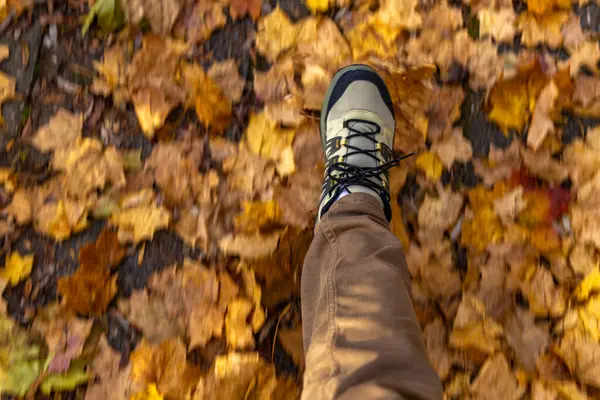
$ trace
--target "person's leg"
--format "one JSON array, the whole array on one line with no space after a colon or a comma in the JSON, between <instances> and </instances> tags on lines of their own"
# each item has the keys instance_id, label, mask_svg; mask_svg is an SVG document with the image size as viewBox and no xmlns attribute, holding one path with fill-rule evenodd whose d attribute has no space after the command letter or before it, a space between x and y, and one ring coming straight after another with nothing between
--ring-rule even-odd
<instances>
[{"instance_id":1,"label":"person's leg","mask_svg":"<svg viewBox=\"0 0 600 400\"><path fill-rule=\"evenodd\" d=\"M357 67L343 70L336 74L322 111L322 134L327 161L326 178L315 236L304 262L301 285L303 329L306 364L302 399L363 398L442 399L441 384L427 357L422 335L411 303L409 275L400 242L389 230L390 209L386 175L382 171L391 164L394 121L389 96L380 78L368 67Z\"/></svg>"}]
</instances>

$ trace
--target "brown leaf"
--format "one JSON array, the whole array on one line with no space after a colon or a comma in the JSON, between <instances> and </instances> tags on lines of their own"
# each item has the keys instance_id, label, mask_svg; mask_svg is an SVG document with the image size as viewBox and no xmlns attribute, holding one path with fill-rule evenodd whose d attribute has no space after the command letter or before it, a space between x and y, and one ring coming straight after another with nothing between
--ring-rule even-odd
<instances>
[{"instance_id":1,"label":"brown leaf","mask_svg":"<svg viewBox=\"0 0 600 400\"><path fill-rule=\"evenodd\" d=\"M277 248L281 232L276 232L276 233L265 235L254 234L248 235L228 235L219 240L219 248L224 254L237 255L244 259L250 260L271 256Z\"/></svg>"},{"instance_id":2,"label":"brown leaf","mask_svg":"<svg viewBox=\"0 0 600 400\"><path fill-rule=\"evenodd\" d=\"M477 159L473 160L476 174L482 177L485 184L489 186L497 182L509 178L513 173L521 164L521 156L519 143L517 141L513 141L509 147L505 149L500 149L491 144L490 148L490 152L487 160L483 160Z\"/></svg>"},{"instance_id":3,"label":"brown leaf","mask_svg":"<svg viewBox=\"0 0 600 400\"><path fill-rule=\"evenodd\" d=\"M141 22L144 18L149 22L153 32L158 35L165 36L169 34L178 16L182 9L184 4L184 0L170 0L166 1L148 0L128 0L124 5L130 23L137 24Z\"/></svg>"},{"instance_id":4,"label":"brown leaf","mask_svg":"<svg viewBox=\"0 0 600 400\"><path fill-rule=\"evenodd\" d=\"M182 70L182 78L188 92L187 97L186 104L191 107L195 107L198 118L208 129L215 133L221 133L226 129L231 120L232 110L230 101L224 94L222 90L204 71L200 65L185 63Z\"/></svg>"},{"instance_id":5,"label":"brown leaf","mask_svg":"<svg viewBox=\"0 0 600 400\"><path fill-rule=\"evenodd\" d=\"M445 138L440 141L433 144L431 148L432 152L436 153L444 166L449 169L451 168L454 161L465 163L471 160L473 153L471 143L466 139L465 139L460 130L456 129Z\"/></svg>"},{"instance_id":6,"label":"brown leaf","mask_svg":"<svg viewBox=\"0 0 600 400\"><path fill-rule=\"evenodd\" d=\"M516 33L516 16L514 10L510 8L505 8L497 10L491 8L487 8L479 11L477 14L479 21L479 33L481 37L488 35L496 41L499 42L512 42L513 39Z\"/></svg>"},{"instance_id":7,"label":"brown leaf","mask_svg":"<svg viewBox=\"0 0 600 400\"><path fill-rule=\"evenodd\" d=\"M546 136L554 131L554 125L549 115L554 106L554 103L559 93L558 88L554 82L555 81L550 81L541 91L532 116L531 125L528 130L527 145L535 151L541 146Z\"/></svg>"},{"instance_id":8,"label":"brown leaf","mask_svg":"<svg viewBox=\"0 0 600 400\"><path fill-rule=\"evenodd\" d=\"M534 152L527 150L523 152L523 161L528 170L532 175L540 178L552 184L559 184L567 178L569 171L560 163L553 159L549 153L544 151Z\"/></svg>"},{"instance_id":9,"label":"brown leaf","mask_svg":"<svg viewBox=\"0 0 600 400\"><path fill-rule=\"evenodd\" d=\"M186 37L187 41L193 43L201 42L210 38L211 34L216 30L226 25L227 19L224 10L224 2L208 0L200 0L192 2L186 2L186 8L182 11L181 16L176 23L174 30L180 37Z\"/></svg>"},{"instance_id":10,"label":"brown leaf","mask_svg":"<svg viewBox=\"0 0 600 400\"><path fill-rule=\"evenodd\" d=\"M147 289L134 292L130 300L120 302L119 307L124 314L133 324L141 329L150 343L159 343L163 340L184 335L189 338L191 348L205 345L213 336L220 337L222 332L226 307L231 298L237 294L238 288L227 275L218 276L214 270L210 270L186 258L183 268L178 269L174 266L166 269L150 278ZM164 324L165 319L170 322Z\"/></svg>"},{"instance_id":11,"label":"brown leaf","mask_svg":"<svg viewBox=\"0 0 600 400\"><path fill-rule=\"evenodd\" d=\"M435 87L435 93L433 97L432 102L429 106L426 114L429 120L428 127L427 138L434 143L447 136L451 131L453 123L457 120L460 115L460 107L464 98L464 90L459 86L443 86L439 87Z\"/></svg>"},{"instance_id":12,"label":"brown leaf","mask_svg":"<svg viewBox=\"0 0 600 400\"><path fill-rule=\"evenodd\" d=\"M123 187L126 183L123 158L114 146L107 147L104 151L101 143L95 139L85 138L78 141L69 147L61 147L55 151L52 161L52 166L57 170L65 172L64 187L66 194L74 198L84 198L97 189L102 189L109 181L115 189Z\"/></svg>"},{"instance_id":13,"label":"brown leaf","mask_svg":"<svg viewBox=\"0 0 600 400\"><path fill-rule=\"evenodd\" d=\"M262 54L271 62L275 61L279 55L294 46L296 42L298 34L298 28L293 24L285 13L278 5L275 10L268 15L259 20L258 31L256 37L256 48Z\"/></svg>"},{"instance_id":14,"label":"brown leaf","mask_svg":"<svg viewBox=\"0 0 600 400\"><path fill-rule=\"evenodd\" d=\"M550 338L547 330L535 324L533 314L527 311L517 308L514 314L512 314L505 320L505 335L507 342L515 352L516 358L522 368L529 373L534 373L536 370L537 360L544 351L549 343Z\"/></svg>"},{"instance_id":15,"label":"brown leaf","mask_svg":"<svg viewBox=\"0 0 600 400\"><path fill-rule=\"evenodd\" d=\"M74 114L62 108L50 119L48 123L39 128L32 138L32 145L42 152L46 152L68 147L75 144L81 136L83 121L81 114Z\"/></svg>"},{"instance_id":16,"label":"brown leaf","mask_svg":"<svg viewBox=\"0 0 600 400\"><path fill-rule=\"evenodd\" d=\"M538 267L528 281L523 283L523 289L529 301L531 311L538 316L545 316L549 315L555 317L560 317L566 312L566 293L562 287L557 287L553 281L552 275L550 271L542 267Z\"/></svg>"},{"instance_id":17,"label":"brown leaf","mask_svg":"<svg viewBox=\"0 0 600 400\"><path fill-rule=\"evenodd\" d=\"M519 387L516 377L513 374L504 355L500 352L489 358L485 362L471 386L471 394L473 399L487 399L491 397L501 399L518 399L522 396L524 389Z\"/></svg>"},{"instance_id":18,"label":"brown leaf","mask_svg":"<svg viewBox=\"0 0 600 400\"><path fill-rule=\"evenodd\" d=\"M120 364L122 358L121 353L113 349L107 340L105 335L101 335L97 345L97 352L91 364L91 367L95 375L104 381L116 376L119 374Z\"/></svg>"},{"instance_id":19,"label":"brown leaf","mask_svg":"<svg viewBox=\"0 0 600 400\"><path fill-rule=\"evenodd\" d=\"M199 370L190 365L186 362L187 354L185 346L181 340L177 339L172 339L163 342L157 345L150 345L144 339L131 354L131 375L134 381L144 387L150 384L155 384L158 390L163 394L169 398L185 398L190 395L196 382L200 375Z\"/></svg>"},{"instance_id":20,"label":"brown leaf","mask_svg":"<svg viewBox=\"0 0 600 400\"><path fill-rule=\"evenodd\" d=\"M499 336L503 333L503 328L491 318L486 317L484 304L476 298L470 295L464 294L458 310L450 337L450 346L460 349L475 349L487 354L493 354L500 346Z\"/></svg>"},{"instance_id":21,"label":"brown leaf","mask_svg":"<svg viewBox=\"0 0 600 400\"><path fill-rule=\"evenodd\" d=\"M419 210L418 216L419 228L419 237L424 241L429 243L437 241L441 239L445 231L451 227L456 221L460 213L463 203L463 197L460 193L455 193L450 190L446 190L440 189L437 199L427 194Z\"/></svg>"},{"instance_id":22,"label":"brown leaf","mask_svg":"<svg viewBox=\"0 0 600 400\"><path fill-rule=\"evenodd\" d=\"M448 348L448 332L441 318L436 318L424 328L424 338L427 349L427 353L438 375L442 381L446 379L449 376L453 361L453 351Z\"/></svg>"},{"instance_id":23,"label":"brown leaf","mask_svg":"<svg viewBox=\"0 0 600 400\"><path fill-rule=\"evenodd\" d=\"M152 138L156 130L162 127L170 111L185 100L185 90L179 86L175 79L179 65L179 59L185 49L185 44L172 40L164 40L152 35L146 35L143 40L142 49L135 54L126 72L126 81L127 89L130 94L139 123L144 133L148 138Z\"/></svg>"},{"instance_id":24,"label":"brown leaf","mask_svg":"<svg viewBox=\"0 0 600 400\"><path fill-rule=\"evenodd\" d=\"M62 295L64 305L68 309L84 315L92 314L99 315L104 312L117 291L116 283L117 275L111 275L111 269L118 264L124 255L124 251L117 239L117 234L109 230L104 230L100 235L95 243L91 243L81 248L79 255L80 268L73 275L60 278L58 282L58 292Z\"/></svg>"},{"instance_id":25,"label":"brown leaf","mask_svg":"<svg viewBox=\"0 0 600 400\"><path fill-rule=\"evenodd\" d=\"M261 0L228 0L230 5L229 11L232 18L234 20L243 18L246 14L249 14L253 21L256 21L260 15L261 11Z\"/></svg>"},{"instance_id":26,"label":"brown leaf","mask_svg":"<svg viewBox=\"0 0 600 400\"><path fill-rule=\"evenodd\" d=\"M255 71L254 76L254 91L258 99L262 100L266 103L275 102L282 100L290 94L298 92L299 90L294 80L294 64L291 57L283 57L278 61L266 72Z\"/></svg>"},{"instance_id":27,"label":"brown leaf","mask_svg":"<svg viewBox=\"0 0 600 400\"><path fill-rule=\"evenodd\" d=\"M7 213L12 216L18 225L23 225L31 222L32 214L31 193L23 189L17 189L13 194L11 202L3 211Z\"/></svg>"},{"instance_id":28,"label":"brown leaf","mask_svg":"<svg viewBox=\"0 0 600 400\"><path fill-rule=\"evenodd\" d=\"M573 374L575 374L580 381L596 388L600 388L600 344L588 335L584 333L572 330L566 333L560 342L556 349L557 353L567 365Z\"/></svg>"},{"instance_id":29,"label":"brown leaf","mask_svg":"<svg viewBox=\"0 0 600 400\"><path fill-rule=\"evenodd\" d=\"M322 172L318 169L297 172L288 179L287 186L280 186L276 188L274 197L278 204L281 211L281 222L297 228L307 228L312 224L317 212L318 203L321 193L322 187L321 183L322 179Z\"/></svg>"},{"instance_id":30,"label":"brown leaf","mask_svg":"<svg viewBox=\"0 0 600 400\"><path fill-rule=\"evenodd\" d=\"M233 352L217 357L212 367L206 375L201 377L197 384L193 399L198 400L209 398L217 400L225 400L250 397L250 398L279 400L296 399L299 395L299 388L288 378L277 378L274 367L261 359L258 353L240 353Z\"/></svg>"},{"instance_id":31,"label":"brown leaf","mask_svg":"<svg viewBox=\"0 0 600 400\"><path fill-rule=\"evenodd\" d=\"M240 101L245 84L245 80L240 76L236 62L234 59L230 59L220 62L214 62L208 70L207 73L208 77L219 85L223 93L232 103L236 103ZM247 4L249 0L233 0L242 3Z\"/></svg>"},{"instance_id":32,"label":"brown leaf","mask_svg":"<svg viewBox=\"0 0 600 400\"><path fill-rule=\"evenodd\" d=\"M561 31L563 25L569 18L569 12L565 11L554 11L538 16L529 12L521 13L517 21L517 26L522 32L522 42L525 46L532 47L541 44L547 45L552 48L557 48L562 44L563 38Z\"/></svg>"},{"instance_id":33,"label":"brown leaf","mask_svg":"<svg viewBox=\"0 0 600 400\"><path fill-rule=\"evenodd\" d=\"M33 328L42 334L48 346L48 350L52 356L48 366L48 371L52 373L65 373L69 368L70 362L81 355L86 340L92 328L93 320L86 320L77 318L74 314L68 312L60 307L56 304L51 304L38 312L33 324Z\"/></svg>"}]
</instances>

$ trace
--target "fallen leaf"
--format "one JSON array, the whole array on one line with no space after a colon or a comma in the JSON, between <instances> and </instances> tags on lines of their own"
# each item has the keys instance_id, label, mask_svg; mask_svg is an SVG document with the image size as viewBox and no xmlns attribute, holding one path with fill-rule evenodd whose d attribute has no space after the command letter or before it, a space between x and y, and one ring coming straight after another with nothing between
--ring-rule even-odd
<instances>
[{"instance_id":1,"label":"fallen leaf","mask_svg":"<svg viewBox=\"0 0 600 400\"><path fill-rule=\"evenodd\" d=\"M501 347L499 339L503 332L503 328L494 320L486 316L484 304L474 296L464 294L459 306L449 340L451 346L460 349L475 349L487 354L492 354Z\"/></svg>"},{"instance_id":2,"label":"fallen leaf","mask_svg":"<svg viewBox=\"0 0 600 400\"><path fill-rule=\"evenodd\" d=\"M82 34L85 35L95 19L105 35L116 30L122 26L125 22L125 14L121 7L121 2L118 0L97 0L90 9L89 13L85 16L85 20L82 29Z\"/></svg>"},{"instance_id":3,"label":"fallen leaf","mask_svg":"<svg viewBox=\"0 0 600 400\"><path fill-rule=\"evenodd\" d=\"M477 399L486 399L493 395L494 398L513 399L517 399L522 396L524 389L518 386L518 381L511 371L505 356L501 353L497 353L486 360L470 388L472 398Z\"/></svg>"},{"instance_id":4,"label":"fallen leaf","mask_svg":"<svg viewBox=\"0 0 600 400\"><path fill-rule=\"evenodd\" d=\"M537 15L542 15L555 9L571 9L572 0L551 0L547 1L543 0L529 0L527 3L527 7L529 11Z\"/></svg>"},{"instance_id":5,"label":"fallen leaf","mask_svg":"<svg viewBox=\"0 0 600 400\"><path fill-rule=\"evenodd\" d=\"M140 384L144 387L154 384L160 393L164 394L167 398L184 398L190 395L197 380L200 374L197 369L186 362L187 354L185 346L181 340L175 339L171 339L156 345L150 345L147 341L142 341L131 354L131 375L134 381Z\"/></svg>"},{"instance_id":6,"label":"fallen leaf","mask_svg":"<svg viewBox=\"0 0 600 400\"><path fill-rule=\"evenodd\" d=\"M228 0L230 5L229 12L231 16L234 20L243 18L246 14L249 14L253 21L256 21L260 15L261 11L261 0Z\"/></svg>"},{"instance_id":7,"label":"fallen leaf","mask_svg":"<svg viewBox=\"0 0 600 400\"><path fill-rule=\"evenodd\" d=\"M600 387L600 365L598 361L600 358L600 344L585 333L574 331L569 331L562 338L556 349L557 353L567 365L572 373L582 382L591 386L598 388Z\"/></svg>"},{"instance_id":8,"label":"fallen leaf","mask_svg":"<svg viewBox=\"0 0 600 400\"><path fill-rule=\"evenodd\" d=\"M62 297L65 308L83 315L93 314L98 315L104 312L117 291L116 283L117 275L111 275L112 269L120 262L124 255L124 250L118 242L116 233L105 229L99 236L96 242L88 244L79 250L79 259L80 267L73 275L62 277L58 280L58 291Z\"/></svg>"},{"instance_id":9,"label":"fallen leaf","mask_svg":"<svg viewBox=\"0 0 600 400\"><path fill-rule=\"evenodd\" d=\"M151 139L158 128L162 127L169 113L179 104L185 101L186 91L176 82L176 77L180 64L179 60L186 48L186 44L172 40L164 40L152 35L146 35L143 39L142 48L134 56L126 71L126 80L127 90L131 97L140 126L145 135ZM135 0L139 1L153 1L151 0Z\"/></svg>"},{"instance_id":10,"label":"fallen leaf","mask_svg":"<svg viewBox=\"0 0 600 400\"><path fill-rule=\"evenodd\" d=\"M259 114L252 114L246 131L245 140L249 148L252 152L261 156L267 159L271 159L275 162L278 173L283 176L293 173L295 169L291 147L295 131L290 129L283 129L278 127L267 119L264 112ZM286 153L292 153L292 160L286 158Z\"/></svg>"},{"instance_id":11,"label":"fallen leaf","mask_svg":"<svg viewBox=\"0 0 600 400\"><path fill-rule=\"evenodd\" d=\"M52 161L53 169L65 172L64 187L66 194L75 198L84 198L97 189L102 189L109 182L116 188L123 187L126 182L123 165L123 159L114 146L107 147L104 151L102 144L96 139L85 138L78 141L69 147L61 147L55 151Z\"/></svg>"},{"instance_id":12,"label":"fallen leaf","mask_svg":"<svg viewBox=\"0 0 600 400\"><path fill-rule=\"evenodd\" d=\"M73 360L80 356L83 350L86 341L92 329L93 320L81 319L65 310L56 304L51 304L38 313L32 327L42 334L46 342L50 356L48 367L48 372L61 374L67 372Z\"/></svg>"},{"instance_id":13,"label":"fallen leaf","mask_svg":"<svg viewBox=\"0 0 600 400\"><path fill-rule=\"evenodd\" d=\"M148 21L153 32L158 35L166 36L171 30L184 5L184 1L180 0L171 0L158 2L155 0L129 0L124 3L129 23L136 24L140 23L144 18Z\"/></svg>"},{"instance_id":14,"label":"fallen leaf","mask_svg":"<svg viewBox=\"0 0 600 400\"><path fill-rule=\"evenodd\" d=\"M225 319L225 326L226 338L228 345L231 349L254 349L254 341L252 328L247 324L247 320L253 308L252 304L248 299L242 298L237 298L229 302Z\"/></svg>"},{"instance_id":15,"label":"fallen leaf","mask_svg":"<svg viewBox=\"0 0 600 400\"><path fill-rule=\"evenodd\" d=\"M39 128L32 138L32 145L42 152L52 151L70 146L76 144L81 137L83 122L83 117L79 114L74 114L62 108L50 119L48 123Z\"/></svg>"},{"instance_id":16,"label":"fallen leaf","mask_svg":"<svg viewBox=\"0 0 600 400\"><path fill-rule=\"evenodd\" d=\"M598 69L597 64L600 58L600 47L596 41L584 41L576 50L572 51L570 58L567 61L570 73L572 77L577 76L582 66L585 67L594 73L597 73Z\"/></svg>"},{"instance_id":17,"label":"fallen leaf","mask_svg":"<svg viewBox=\"0 0 600 400\"><path fill-rule=\"evenodd\" d=\"M146 390L143 392L139 392L132 396L131 395L131 400L163 400L164 398L160 392L159 393L156 384L152 383L148 384Z\"/></svg>"},{"instance_id":18,"label":"fallen leaf","mask_svg":"<svg viewBox=\"0 0 600 400\"><path fill-rule=\"evenodd\" d=\"M236 62L234 59L229 59L225 61L213 63L207 72L208 77L219 85L223 93L232 103L236 103L240 101L245 84L245 80L240 76ZM233 0L242 4L251 3L246 0Z\"/></svg>"},{"instance_id":19,"label":"fallen leaf","mask_svg":"<svg viewBox=\"0 0 600 400\"><path fill-rule=\"evenodd\" d=\"M275 399L295 399L299 394L299 388L288 378L276 378L274 367L261 359L258 353L243 353L231 352L225 355L221 355L217 357L208 373L200 378L197 384L193 399L198 400L209 398L220 400L243 398L250 396L254 398Z\"/></svg>"},{"instance_id":20,"label":"fallen leaf","mask_svg":"<svg viewBox=\"0 0 600 400\"><path fill-rule=\"evenodd\" d=\"M8 280L13 287L21 281L30 275L32 268L34 259L34 255L26 255L22 256L19 252L13 252L6 255L4 270L2 270L2 278Z\"/></svg>"},{"instance_id":21,"label":"fallen leaf","mask_svg":"<svg viewBox=\"0 0 600 400\"><path fill-rule=\"evenodd\" d=\"M527 141L527 145L535 151L541 146L547 135L554 131L554 124L549 115L559 94L558 89L554 81L550 81L541 91L533 112L531 123L531 125L528 130Z\"/></svg>"},{"instance_id":22,"label":"fallen leaf","mask_svg":"<svg viewBox=\"0 0 600 400\"><path fill-rule=\"evenodd\" d=\"M432 242L440 241L445 231L454 225L460 213L463 203L463 196L458 193L454 193L450 190L445 190L441 189L437 198L427 195L418 211L419 236L423 241Z\"/></svg>"},{"instance_id":23,"label":"fallen leaf","mask_svg":"<svg viewBox=\"0 0 600 400\"><path fill-rule=\"evenodd\" d=\"M537 361L539 357L546 349L550 341L549 333L535 323L533 314L521 309L516 309L514 314L512 314L506 319L505 326L505 335L507 342L515 352L516 358L522 368L529 373L534 373L536 370Z\"/></svg>"},{"instance_id":24,"label":"fallen leaf","mask_svg":"<svg viewBox=\"0 0 600 400\"><path fill-rule=\"evenodd\" d=\"M545 316L549 315L553 317L560 317L566 312L566 295L562 287L557 287L553 280L551 272L542 267L538 267L523 285L524 293L529 301L531 311L538 316Z\"/></svg>"},{"instance_id":25,"label":"fallen leaf","mask_svg":"<svg viewBox=\"0 0 600 400\"><path fill-rule=\"evenodd\" d=\"M227 22L227 18L224 11L225 1L211 1L201 0L203 1L184 2L186 7L181 13L180 17L175 23L174 31L178 37L185 37L188 42L195 43L201 42L209 39L213 32L218 29L223 27Z\"/></svg>"},{"instance_id":26,"label":"fallen leaf","mask_svg":"<svg viewBox=\"0 0 600 400\"><path fill-rule=\"evenodd\" d=\"M472 159L473 153L471 144L462 134L459 130L453 130L451 134L446 138L434 143L431 147L431 151L437 155L444 167L450 169L455 161L466 163Z\"/></svg>"},{"instance_id":27,"label":"fallen leaf","mask_svg":"<svg viewBox=\"0 0 600 400\"><path fill-rule=\"evenodd\" d=\"M428 125L427 138L435 144L441 139L444 139L451 132L453 123L460 117L460 107L464 98L464 91L461 87L455 86L443 86L436 89L436 95L432 97L432 104L429 106L426 114L428 118Z\"/></svg>"},{"instance_id":28,"label":"fallen leaf","mask_svg":"<svg viewBox=\"0 0 600 400\"><path fill-rule=\"evenodd\" d=\"M226 97L221 89L204 71L200 65L187 63L183 65L182 77L184 83L188 91L186 104L190 107L194 107L199 120L210 130L216 133L220 133L224 131L230 123L232 111L230 100Z\"/></svg>"},{"instance_id":29,"label":"fallen leaf","mask_svg":"<svg viewBox=\"0 0 600 400\"><path fill-rule=\"evenodd\" d=\"M516 16L514 10L505 8L497 10L487 8L479 11L477 14L479 21L479 32L480 36L484 36L488 35L498 42L512 42L513 39L516 33Z\"/></svg>"},{"instance_id":30,"label":"fallen leaf","mask_svg":"<svg viewBox=\"0 0 600 400\"><path fill-rule=\"evenodd\" d=\"M448 333L441 318L437 318L425 326L423 333L428 355L437 373L441 380L445 380L449 376L453 361L454 356L452 351L449 347L448 340Z\"/></svg>"},{"instance_id":31,"label":"fallen leaf","mask_svg":"<svg viewBox=\"0 0 600 400\"><path fill-rule=\"evenodd\" d=\"M244 259L251 260L272 255L277 248L278 242L281 235L280 231L272 234L264 235L253 234L249 235L228 235L222 238L219 242L219 249L225 254L237 255Z\"/></svg>"},{"instance_id":32,"label":"fallen leaf","mask_svg":"<svg viewBox=\"0 0 600 400\"><path fill-rule=\"evenodd\" d=\"M170 213L162 206L150 205L149 204L117 211L111 216L110 223L118 227L118 231L119 241L124 242L131 242L138 243L143 240L151 240L156 231L167 227L171 218Z\"/></svg>"},{"instance_id":33,"label":"fallen leaf","mask_svg":"<svg viewBox=\"0 0 600 400\"><path fill-rule=\"evenodd\" d=\"M239 289L227 274L217 275L214 270L210 270L202 265L186 259L182 268L178 269L174 266L152 276L149 281L147 289L135 291L129 300L121 301L118 306L125 316L144 333L146 339L151 343L160 343L165 340L180 337L189 338L191 348L205 345L213 337L221 337L227 305L238 293ZM165 320L170 322L165 325Z\"/></svg>"},{"instance_id":34,"label":"fallen leaf","mask_svg":"<svg viewBox=\"0 0 600 400\"><path fill-rule=\"evenodd\" d=\"M565 11L552 11L539 16L529 12L520 13L517 23L518 29L522 31L522 42L525 46L532 47L542 44L554 48L560 47L562 43L563 39L561 32L563 24L567 22L569 18L569 12Z\"/></svg>"},{"instance_id":35,"label":"fallen leaf","mask_svg":"<svg viewBox=\"0 0 600 400\"><path fill-rule=\"evenodd\" d=\"M434 152L427 151L418 155L415 161L415 166L423 172L427 178L429 180L434 182L440 179L443 170L443 166L441 161L438 156Z\"/></svg>"},{"instance_id":36,"label":"fallen leaf","mask_svg":"<svg viewBox=\"0 0 600 400\"><path fill-rule=\"evenodd\" d=\"M267 72L254 71L254 91L258 99L262 100L266 103L275 102L285 99L288 95L297 93L299 90L294 80L294 63L292 58L287 56L279 59Z\"/></svg>"},{"instance_id":37,"label":"fallen leaf","mask_svg":"<svg viewBox=\"0 0 600 400\"><path fill-rule=\"evenodd\" d=\"M17 189L13 194L11 202L3 211L12 216L18 225L23 225L31 222L32 217L32 213L31 194L27 191L23 189Z\"/></svg>"},{"instance_id":38,"label":"fallen leaf","mask_svg":"<svg viewBox=\"0 0 600 400\"><path fill-rule=\"evenodd\" d=\"M295 45L298 33L297 27L291 22L289 18L281 9L278 5L275 10L268 15L259 20L258 29L256 37L256 48L262 54L271 62L275 61L279 55Z\"/></svg>"}]
</instances>

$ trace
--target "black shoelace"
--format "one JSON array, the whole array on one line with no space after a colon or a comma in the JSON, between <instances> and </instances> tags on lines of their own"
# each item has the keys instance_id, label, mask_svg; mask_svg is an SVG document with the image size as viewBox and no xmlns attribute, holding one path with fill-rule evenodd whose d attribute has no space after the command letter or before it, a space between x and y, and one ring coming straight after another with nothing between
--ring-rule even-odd
<instances>
[{"instance_id":1,"label":"black shoelace","mask_svg":"<svg viewBox=\"0 0 600 400\"><path fill-rule=\"evenodd\" d=\"M378 178L380 174L399 164L402 160L412 156L416 153L411 153L370 168L364 168L352 165L345 162L335 162L330 165L327 172L328 176L334 183L327 193L328 196L334 194L335 197L352 185L360 185L370 189L378 193L384 202L389 204L390 198L388 191ZM381 132L381 127L377 124L373 122L359 119L349 119L344 122L344 128L348 129L351 133L346 138L346 142L344 146L351 150L344 157L361 154L367 155L379 162L376 153L382 150L377 147L378 142L374 137ZM349 139L361 137L368 139L373 142L375 146L372 150L359 148L348 143ZM373 128L360 130L356 128L357 124L362 128Z\"/></svg>"}]
</instances>

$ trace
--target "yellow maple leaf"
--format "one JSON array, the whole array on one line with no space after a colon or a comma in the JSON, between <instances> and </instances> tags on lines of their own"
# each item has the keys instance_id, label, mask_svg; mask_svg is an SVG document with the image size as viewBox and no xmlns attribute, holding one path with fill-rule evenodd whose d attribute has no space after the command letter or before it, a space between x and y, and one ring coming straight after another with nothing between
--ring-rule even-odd
<instances>
[{"instance_id":1,"label":"yellow maple leaf","mask_svg":"<svg viewBox=\"0 0 600 400\"><path fill-rule=\"evenodd\" d=\"M486 206L474 211L474 216L463 221L460 241L463 246L472 248L478 251L483 251L487 248L488 244L497 243L503 238L503 228L500 220L492 207Z\"/></svg>"},{"instance_id":2,"label":"yellow maple leaf","mask_svg":"<svg viewBox=\"0 0 600 400\"><path fill-rule=\"evenodd\" d=\"M296 42L298 33L298 28L291 21L284 11L278 6L274 11L259 21L258 30L256 37L256 48L261 53L271 62L275 61L280 54L294 46Z\"/></svg>"},{"instance_id":3,"label":"yellow maple leaf","mask_svg":"<svg viewBox=\"0 0 600 400\"><path fill-rule=\"evenodd\" d=\"M131 396L130 400L163 400L164 398L157 388L155 383L151 383L146 387L146 391L140 392Z\"/></svg>"},{"instance_id":4,"label":"yellow maple leaf","mask_svg":"<svg viewBox=\"0 0 600 400\"><path fill-rule=\"evenodd\" d=\"M417 157L415 162L415 166L423 172L428 179L432 181L436 181L440 179L443 170L443 166L440 159L436 154L428 151L422 153Z\"/></svg>"},{"instance_id":5,"label":"yellow maple leaf","mask_svg":"<svg viewBox=\"0 0 600 400\"><path fill-rule=\"evenodd\" d=\"M596 267L594 270L583 279L575 290L574 294L578 300L582 301L588 299L591 293L595 292L600 290L600 268Z\"/></svg>"},{"instance_id":6,"label":"yellow maple leaf","mask_svg":"<svg viewBox=\"0 0 600 400\"><path fill-rule=\"evenodd\" d=\"M186 102L189 107L194 107L199 120L208 128L215 133L219 133L225 130L230 123L232 111L230 100L223 93L221 89L205 72L200 65L187 63L182 66L182 78L184 83L188 90L188 93Z\"/></svg>"},{"instance_id":7,"label":"yellow maple leaf","mask_svg":"<svg viewBox=\"0 0 600 400\"><path fill-rule=\"evenodd\" d=\"M523 68L514 78L497 82L491 90L488 100L490 108L489 118L500 126L505 133L510 129L514 129L520 132L527 123L534 109L536 100L539 94L545 85L547 80L538 63L534 63Z\"/></svg>"},{"instance_id":8,"label":"yellow maple leaf","mask_svg":"<svg viewBox=\"0 0 600 400\"><path fill-rule=\"evenodd\" d=\"M30 275L33 265L34 255L28 255L22 256L19 252L14 252L6 256L5 267L2 273L2 277L8 280L12 286L17 284Z\"/></svg>"},{"instance_id":9,"label":"yellow maple leaf","mask_svg":"<svg viewBox=\"0 0 600 400\"><path fill-rule=\"evenodd\" d=\"M119 240L122 242L130 241L137 243L143 240L152 240L155 231L168 227L170 219L170 213L163 206L147 205L142 206L134 207L119 211L112 215L110 222L119 227Z\"/></svg>"},{"instance_id":10,"label":"yellow maple leaf","mask_svg":"<svg viewBox=\"0 0 600 400\"><path fill-rule=\"evenodd\" d=\"M569 19L570 11L552 11L539 16L530 12L525 12L520 14L517 21L518 29L522 31L522 42L525 46L532 47L539 45L547 45L552 48L557 48L563 43L562 25Z\"/></svg>"},{"instance_id":11,"label":"yellow maple leaf","mask_svg":"<svg viewBox=\"0 0 600 400\"><path fill-rule=\"evenodd\" d=\"M257 201L253 202L245 201L243 204L243 212L235 218L236 229L247 232L255 232L264 227L273 226L281 217L281 211L278 203L274 200L271 200L264 202Z\"/></svg>"},{"instance_id":12,"label":"yellow maple leaf","mask_svg":"<svg viewBox=\"0 0 600 400\"><path fill-rule=\"evenodd\" d=\"M529 11L537 15L542 15L546 13L555 9L570 9L572 4L572 0L527 0L527 7Z\"/></svg>"},{"instance_id":13,"label":"yellow maple leaf","mask_svg":"<svg viewBox=\"0 0 600 400\"><path fill-rule=\"evenodd\" d=\"M259 114L252 114L246 131L245 140L249 148L252 152L265 158L275 160L276 168L280 176L286 176L291 174L295 171L295 167L291 145L295 134L295 130L281 128L274 124L266 117L264 111Z\"/></svg>"},{"instance_id":14,"label":"yellow maple leaf","mask_svg":"<svg viewBox=\"0 0 600 400\"><path fill-rule=\"evenodd\" d=\"M307 0L306 3L307 8L308 8L314 13L324 12L328 10L330 5L330 4L329 0Z\"/></svg>"}]
</instances>

